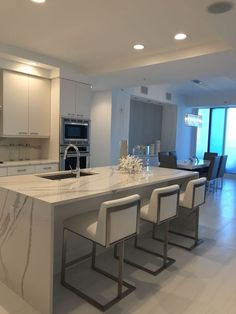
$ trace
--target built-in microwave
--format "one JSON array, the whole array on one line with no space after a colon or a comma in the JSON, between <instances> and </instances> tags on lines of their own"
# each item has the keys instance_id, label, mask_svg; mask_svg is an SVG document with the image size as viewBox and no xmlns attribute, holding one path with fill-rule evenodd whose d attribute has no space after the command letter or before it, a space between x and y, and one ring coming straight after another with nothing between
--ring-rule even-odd
<instances>
[{"instance_id":1,"label":"built-in microwave","mask_svg":"<svg viewBox=\"0 0 236 314\"><path fill-rule=\"evenodd\" d=\"M70 143L79 144L89 144L89 134L90 130L89 129L90 125L90 121L89 120L85 120L69 118L61 118L61 145L65 145Z\"/></svg>"}]
</instances>

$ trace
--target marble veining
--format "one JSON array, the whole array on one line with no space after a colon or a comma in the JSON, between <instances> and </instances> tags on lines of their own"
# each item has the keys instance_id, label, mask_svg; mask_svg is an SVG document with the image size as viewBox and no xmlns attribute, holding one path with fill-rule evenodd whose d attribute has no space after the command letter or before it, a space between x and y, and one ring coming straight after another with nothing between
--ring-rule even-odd
<instances>
[{"instance_id":1,"label":"marble veining","mask_svg":"<svg viewBox=\"0 0 236 314\"><path fill-rule=\"evenodd\" d=\"M9 191L4 191L4 198L2 192L0 197L4 199L3 205L1 208L0 231L0 272L3 282L7 284L8 286L12 286L12 281L14 281L13 275L11 270L9 266L7 257L10 252L6 252L5 246L7 248L10 242L15 240L13 239L17 236L19 228L21 233L23 231L20 225L21 215L27 215L28 224L28 228L24 230L25 236L27 240L25 244L25 249L20 256L16 256L15 262L19 265L21 265L22 271L22 275L19 281L18 286L20 286L20 294L24 299L24 280L28 267L30 256L30 252L32 233L32 227L33 205L33 200L26 196L16 194L14 199L10 208L11 212L5 210L6 208L6 204L9 203ZM30 209L28 214L28 208Z\"/></svg>"},{"instance_id":2,"label":"marble veining","mask_svg":"<svg viewBox=\"0 0 236 314\"><path fill-rule=\"evenodd\" d=\"M23 299L32 304L43 313L51 313L51 297L50 293L51 289L51 267L50 263L51 251L51 242L50 238L51 234L51 214L49 208L44 209L44 204L38 203L38 201L26 195L2 188L0 188L0 281L6 285L16 293ZM42 257L42 243L43 245L43 260ZM45 301L41 303L41 297Z\"/></svg>"}]
</instances>

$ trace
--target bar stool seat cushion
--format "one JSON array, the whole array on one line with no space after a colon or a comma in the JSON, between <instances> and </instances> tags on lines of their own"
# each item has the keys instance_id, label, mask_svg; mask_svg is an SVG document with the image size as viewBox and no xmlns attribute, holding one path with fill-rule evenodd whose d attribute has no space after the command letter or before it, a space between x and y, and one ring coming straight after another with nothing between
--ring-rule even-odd
<instances>
[{"instance_id":1,"label":"bar stool seat cushion","mask_svg":"<svg viewBox=\"0 0 236 314\"><path fill-rule=\"evenodd\" d=\"M97 242L96 235L98 220L98 216L99 212L98 210L94 210L89 212L78 215L77 215L66 220L65 219L64 226L65 228L82 236L89 239L94 241Z\"/></svg>"}]
</instances>

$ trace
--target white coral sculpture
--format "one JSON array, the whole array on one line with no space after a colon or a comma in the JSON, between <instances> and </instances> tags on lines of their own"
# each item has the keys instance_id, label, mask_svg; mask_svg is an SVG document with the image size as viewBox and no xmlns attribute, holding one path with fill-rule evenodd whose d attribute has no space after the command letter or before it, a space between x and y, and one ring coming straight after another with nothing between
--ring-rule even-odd
<instances>
[{"instance_id":1,"label":"white coral sculpture","mask_svg":"<svg viewBox=\"0 0 236 314\"><path fill-rule=\"evenodd\" d=\"M143 167L143 163L141 159L137 157L128 155L125 157L123 157L119 159L119 170L128 172L129 173L136 173L141 172Z\"/></svg>"}]
</instances>

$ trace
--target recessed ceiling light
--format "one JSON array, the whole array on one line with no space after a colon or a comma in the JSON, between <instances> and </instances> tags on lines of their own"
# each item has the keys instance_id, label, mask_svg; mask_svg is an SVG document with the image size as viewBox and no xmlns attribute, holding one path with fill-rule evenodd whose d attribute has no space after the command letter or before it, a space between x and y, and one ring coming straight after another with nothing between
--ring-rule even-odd
<instances>
[{"instance_id":1,"label":"recessed ceiling light","mask_svg":"<svg viewBox=\"0 0 236 314\"><path fill-rule=\"evenodd\" d=\"M233 3L227 1L223 1L221 2L217 2L212 4L207 7L207 11L210 13L215 14L221 14L229 11L232 10L233 6L234 6Z\"/></svg>"},{"instance_id":2,"label":"recessed ceiling light","mask_svg":"<svg viewBox=\"0 0 236 314\"><path fill-rule=\"evenodd\" d=\"M143 50L144 49L144 45L142 44L136 44L132 47L136 50Z\"/></svg>"},{"instance_id":3,"label":"recessed ceiling light","mask_svg":"<svg viewBox=\"0 0 236 314\"><path fill-rule=\"evenodd\" d=\"M183 33L179 33L177 34L173 37L177 40L183 40L187 38L187 35Z\"/></svg>"},{"instance_id":4,"label":"recessed ceiling light","mask_svg":"<svg viewBox=\"0 0 236 314\"><path fill-rule=\"evenodd\" d=\"M46 2L46 0L31 0L32 2L41 4Z\"/></svg>"}]
</instances>

